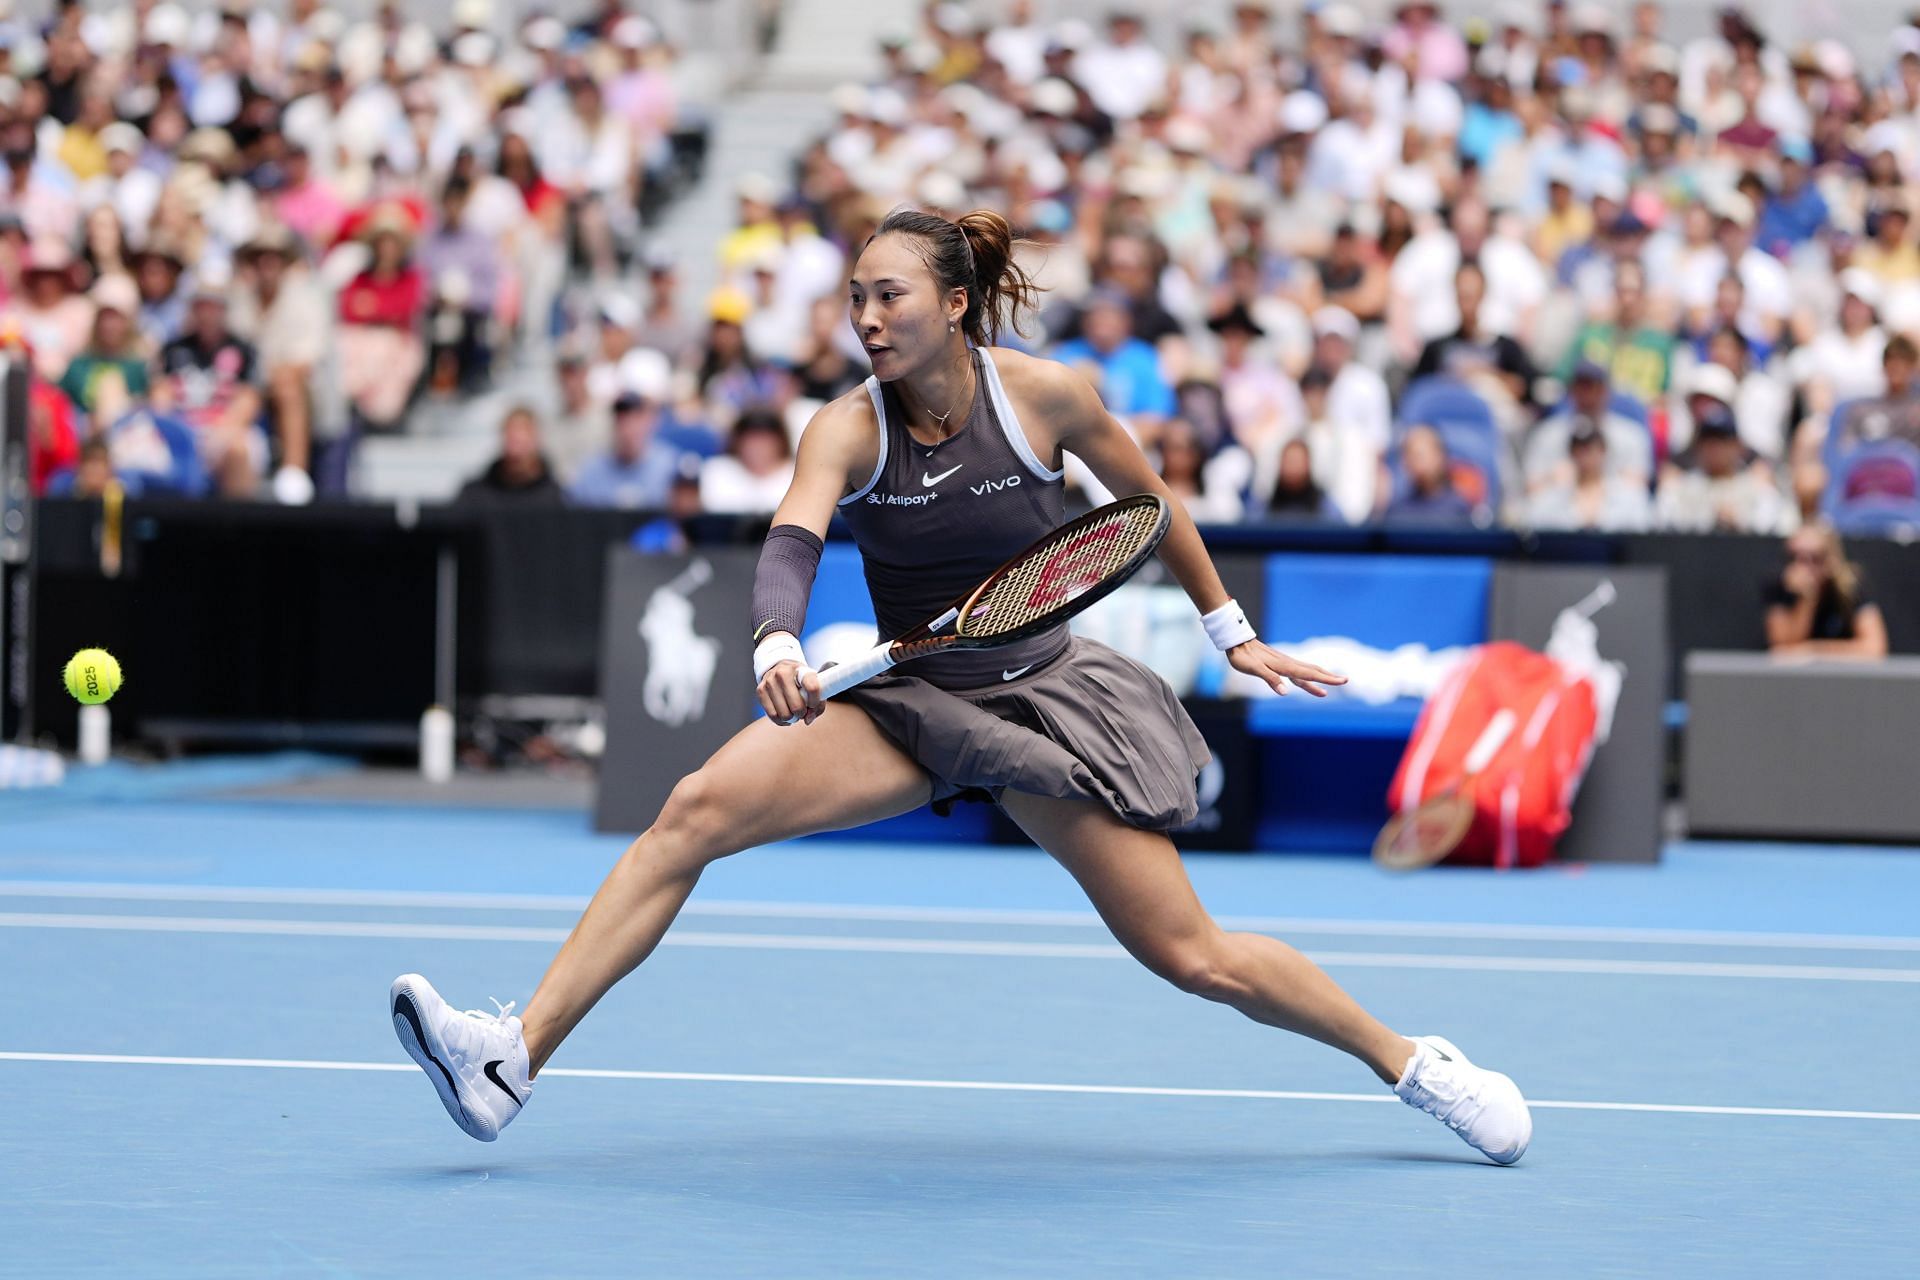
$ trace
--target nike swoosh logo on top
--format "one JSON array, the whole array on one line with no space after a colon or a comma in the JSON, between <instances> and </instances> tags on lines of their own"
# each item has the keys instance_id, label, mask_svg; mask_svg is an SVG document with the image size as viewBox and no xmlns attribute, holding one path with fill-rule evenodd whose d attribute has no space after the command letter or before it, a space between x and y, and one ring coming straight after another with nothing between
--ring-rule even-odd
<instances>
[{"instance_id":1,"label":"nike swoosh logo on top","mask_svg":"<svg viewBox=\"0 0 1920 1280\"><path fill-rule=\"evenodd\" d=\"M503 1079L498 1072L498 1068L503 1065L504 1060L496 1060L488 1061L484 1067L484 1072L487 1078L519 1106L523 1105L523 1101Z\"/></svg>"},{"instance_id":2,"label":"nike swoosh logo on top","mask_svg":"<svg viewBox=\"0 0 1920 1280\"><path fill-rule=\"evenodd\" d=\"M923 471L923 487L931 487L958 471L965 464L959 464L937 476L930 475Z\"/></svg>"},{"instance_id":3,"label":"nike swoosh logo on top","mask_svg":"<svg viewBox=\"0 0 1920 1280\"><path fill-rule=\"evenodd\" d=\"M1025 674L1032 669L1032 663L1027 666L1013 671L1007 671L1003 670L1003 682L1007 682L1016 679Z\"/></svg>"}]
</instances>

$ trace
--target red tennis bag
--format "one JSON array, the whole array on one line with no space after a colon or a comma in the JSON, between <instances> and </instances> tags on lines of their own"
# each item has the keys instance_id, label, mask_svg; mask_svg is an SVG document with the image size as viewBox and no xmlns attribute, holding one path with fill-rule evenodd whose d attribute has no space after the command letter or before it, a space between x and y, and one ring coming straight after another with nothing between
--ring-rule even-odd
<instances>
[{"instance_id":1,"label":"red tennis bag","mask_svg":"<svg viewBox=\"0 0 1920 1280\"><path fill-rule=\"evenodd\" d=\"M1599 712L1593 681L1552 658L1513 642L1501 641L1482 645L1447 676L1426 703L1393 781L1388 801L1394 811L1408 812L1464 777L1467 756L1492 718L1503 709L1513 711L1516 725L1478 777L1467 783L1476 812L1470 829L1448 863L1530 868L1546 862L1569 824L1571 805L1594 749Z\"/></svg>"}]
</instances>

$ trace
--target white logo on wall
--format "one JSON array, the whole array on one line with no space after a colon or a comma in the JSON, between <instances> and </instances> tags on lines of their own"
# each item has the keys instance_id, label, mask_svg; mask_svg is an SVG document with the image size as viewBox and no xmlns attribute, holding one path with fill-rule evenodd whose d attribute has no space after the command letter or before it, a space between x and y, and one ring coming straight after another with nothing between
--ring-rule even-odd
<instances>
[{"instance_id":1,"label":"white logo on wall","mask_svg":"<svg viewBox=\"0 0 1920 1280\"><path fill-rule=\"evenodd\" d=\"M681 573L652 592L638 622L638 631L647 648L647 671L643 686L643 705L649 717L674 728L703 717L721 646L716 638L699 635L694 629L695 611L689 595L712 579L712 567L705 559L696 559Z\"/></svg>"}]
</instances>

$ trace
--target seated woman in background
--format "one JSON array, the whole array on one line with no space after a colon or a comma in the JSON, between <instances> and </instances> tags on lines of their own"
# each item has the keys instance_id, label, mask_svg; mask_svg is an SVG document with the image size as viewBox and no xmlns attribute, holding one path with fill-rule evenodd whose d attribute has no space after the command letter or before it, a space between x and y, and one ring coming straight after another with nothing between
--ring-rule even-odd
<instances>
[{"instance_id":1,"label":"seated woman in background","mask_svg":"<svg viewBox=\"0 0 1920 1280\"><path fill-rule=\"evenodd\" d=\"M1828 523L1816 523L1801 527L1786 540L1788 561L1779 581L1769 590L1766 624L1771 653L1883 659L1889 650L1883 614L1869 594L1858 567L1847 560L1838 532Z\"/></svg>"},{"instance_id":2,"label":"seated woman in background","mask_svg":"<svg viewBox=\"0 0 1920 1280\"><path fill-rule=\"evenodd\" d=\"M1305 440L1296 438L1282 448L1273 490L1267 503L1267 514L1291 519L1340 521L1338 513L1314 478L1313 456Z\"/></svg>"},{"instance_id":3,"label":"seated woman in background","mask_svg":"<svg viewBox=\"0 0 1920 1280\"><path fill-rule=\"evenodd\" d=\"M1182 418L1172 418L1163 427L1158 449L1161 475L1171 491L1181 499L1195 523L1233 523L1240 520L1245 510L1239 488L1249 467L1243 457L1235 457L1239 447L1229 444L1209 459L1196 429Z\"/></svg>"}]
</instances>

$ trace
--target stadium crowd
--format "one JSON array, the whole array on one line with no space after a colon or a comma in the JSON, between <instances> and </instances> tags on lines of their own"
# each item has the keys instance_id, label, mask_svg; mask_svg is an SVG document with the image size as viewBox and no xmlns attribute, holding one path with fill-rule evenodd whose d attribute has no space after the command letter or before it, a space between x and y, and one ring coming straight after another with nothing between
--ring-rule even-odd
<instances>
[{"instance_id":1,"label":"stadium crowd","mask_svg":"<svg viewBox=\"0 0 1920 1280\"><path fill-rule=\"evenodd\" d=\"M472 389L507 335L551 345L552 394L507 413L499 457L462 497L731 512L770 511L791 473L793 443L812 410L866 374L843 301L848 255L895 204L1003 210L1026 239L1022 259L1049 291L1036 323L1001 340L1083 367L1198 518L1787 532L1822 513L1859 532L1920 521L1920 249L1911 204L1920 158L1920 17L1860 60L1836 39L1783 47L1734 7L1701 39L1668 40L1661 7L1516 3L1452 21L1433 3L1400 3L1377 25L1346 4L1234 3L1227 25L1170 29L1118 8L1099 23L1039 21L1032 1L927 4L885 48L882 79L833 91L834 124L782 175L740 181L737 224L717 244L721 285L706 298L683 297L679 263L645 241L635 212L670 158L672 58L652 24L612 3L578 30L535 16L498 48L473 0L438 37L392 16L349 30L309 0L281 20L229 11L194 25L167 3L94 19L62 9L35 65L0 63L0 138L11 177L0 203L0 311L97 457L55 479L84 491L133 457L197 466L213 489L239 495L269 473L283 498L346 483L328 464L363 431L395 428L418 398ZM345 398L344 413L316 406L323 383Z\"/></svg>"},{"instance_id":2,"label":"stadium crowd","mask_svg":"<svg viewBox=\"0 0 1920 1280\"><path fill-rule=\"evenodd\" d=\"M265 496L291 503L348 491L353 446L365 433L400 430L423 400L458 401L492 384L498 363L592 333L591 297L620 285L642 250L644 226L683 182L701 140L677 86L677 53L651 20L609 2L572 27L536 12L502 37L493 0L454 0L440 30L408 19L394 2L357 23L315 0L290 0L284 12L233 0L201 10L143 0L106 12L63 0L41 26L7 13L0 39L0 345L32 361L32 482L41 490Z\"/></svg>"}]
</instances>

